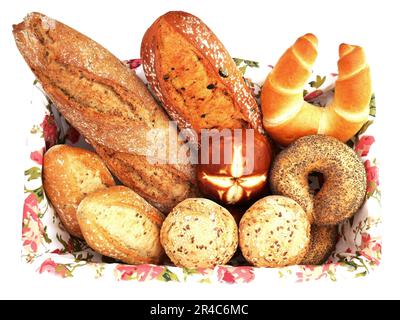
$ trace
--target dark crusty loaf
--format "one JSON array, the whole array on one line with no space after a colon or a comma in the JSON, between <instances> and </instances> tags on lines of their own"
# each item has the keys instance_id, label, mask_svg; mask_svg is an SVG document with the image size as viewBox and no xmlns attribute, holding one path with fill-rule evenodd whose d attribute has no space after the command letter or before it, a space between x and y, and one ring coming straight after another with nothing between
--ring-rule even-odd
<instances>
[{"instance_id":1,"label":"dark crusty loaf","mask_svg":"<svg viewBox=\"0 0 400 320\"><path fill-rule=\"evenodd\" d=\"M175 206L180 201L193 194L194 186L194 172L191 165L152 165L145 160L149 157L156 161L165 162L165 158L154 152L165 145L169 130L169 118L151 96L143 82L119 60L107 50L92 40L73 29L40 13L30 13L21 24L14 26L13 33L19 50L49 96L63 115L95 148L104 159L112 172L122 181L164 212ZM158 139L153 139L153 145L149 146L147 134L153 129L158 129ZM114 155L124 159L123 164L118 160L113 160ZM155 175L164 175L165 179L154 179ZM171 192L171 186L176 186L175 192ZM137 172L139 167L143 172ZM168 158L168 149L165 154Z\"/></svg>"},{"instance_id":2,"label":"dark crusty loaf","mask_svg":"<svg viewBox=\"0 0 400 320\"><path fill-rule=\"evenodd\" d=\"M223 45L209 28L198 18L188 13L182 12L169 12L156 20L143 37L141 51L145 74L154 92L172 118L176 120L181 128L193 128L198 132L202 129L244 128L251 127L262 132L261 115L257 104L231 57Z\"/></svg>"}]
</instances>

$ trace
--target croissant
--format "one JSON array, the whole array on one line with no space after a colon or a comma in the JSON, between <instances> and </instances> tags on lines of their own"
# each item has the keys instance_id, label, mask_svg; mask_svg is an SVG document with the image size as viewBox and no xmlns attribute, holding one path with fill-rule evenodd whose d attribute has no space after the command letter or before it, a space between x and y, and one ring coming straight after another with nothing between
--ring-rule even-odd
<instances>
[{"instance_id":1,"label":"croissant","mask_svg":"<svg viewBox=\"0 0 400 320\"><path fill-rule=\"evenodd\" d=\"M370 74L364 51L361 47L345 44L340 44L338 67L339 72L335 87L333 100L324 107L315 106L303 100L303 88L311 74L313 65L317 56L317 38L312 34L306 34L300 38L285 52L267 78L262 90L261 101L263 116L263 125L265 129L274 140L284 146L305 135L323 134L335 137L344 143L354 136L368 119L369 111L369 105L372 93Z\"/></svg>"}]
</instances>

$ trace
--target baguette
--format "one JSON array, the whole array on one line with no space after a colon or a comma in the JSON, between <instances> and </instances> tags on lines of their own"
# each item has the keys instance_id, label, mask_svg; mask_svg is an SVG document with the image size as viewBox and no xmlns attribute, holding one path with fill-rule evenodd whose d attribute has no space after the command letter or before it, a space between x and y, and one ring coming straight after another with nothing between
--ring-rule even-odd
<instances>
[{"instance_id":1,"label":"baguette","mask_svg":"<svg viewBox=\"0 0 400 320\"><path fill-rule=\"evenodd\" d=\"M91 194L84 199L79 206L77 213L78 221L85 239L89 246L97 252L109 257L120 260L129 264L159 263L164 254L164 252L160 243L160 230L164 217L161 213L133 191L123 186L115 186Z\"/></svg>"},{"instance_id":2,"label":"baguette","mask_svg":"<svg viewBox=\"0 0 400 320\"><path fill-rule=\"evenodd\" d=\"M169 157L170 150L166 150L165 156L154 153L166 144L169 133L176 134L169 126L169 118L153 98L142 81L118 59L104 48L92 40L73 29L40 13L30 13L21 24L14 26L13 32L18 48L47 94L70 124L79 131L103 158L114 175L165 213L180 201L196 193L194 168L190 165L181 165L165 164ZM149 146L148 135L154 129L158 130L159 136ZM110 155L117 155L124 160L123 165L116 165ZM165 179L153 179L156 174ZM171 186L177 186L172 193ZM137 171L142 165L142 172ZM150 157L152 162L147 162Z\"/></svg>"},{"instance_id":3,"label":"baguette","mask_svg":"<svg viewBox=\"0 0 400 320\"><path fill-rule=\"evenodd\" d=\"M198 133L203 129L247 128L251 127L263 133L260 110L250 90L245 83L233 60L223 45L209 28L198 18L188 13L182 12L169 12L157 19L145 34L142 41L141 54L146 77L153 91L171 117L178 122L179 128L192 128Z\"/></svg>"}]
</instances>

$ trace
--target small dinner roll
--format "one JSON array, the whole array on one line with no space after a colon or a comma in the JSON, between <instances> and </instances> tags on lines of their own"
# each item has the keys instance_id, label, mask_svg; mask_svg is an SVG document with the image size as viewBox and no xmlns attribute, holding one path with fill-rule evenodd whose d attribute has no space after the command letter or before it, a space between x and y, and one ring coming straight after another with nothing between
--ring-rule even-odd
<instances>
[{"instance_id":1,"label":"small dinner roll","mask_svg":"<svg viewBox=\"0 0 400 320\"><path fill-rule=\"evenodd\" d=\"M115 185L114 179L101 159L97 154L80 148L73 147L66 145L56 145L47 151L44 156L43 171L43 184L46 195L54 207L65 228L71 235L82 238L82 234L76 216L76 211L83 198L92 192Z\"/></svg>"},{"instance_id":2,"label":"small dinner roll","mask_svg":"<svg viewBox=\"0 0 400 320\"><path fill-rule=\"evenodd\" d=\"M250 263L258 267L270 267L272 268L298 264L303 260L308 250L310 239L310 223L306 214L299 204L289 198L281 196L268 196L258 201L251 207L246 212L240 222L239 231L239 244L244 257Z\"/></svg>"},{"instance_id":3,"label":"small dinner roll","mask_svg":"<svg viewBox=\"0 0 400 320\"><path fill-rule=\"evenodd\" d=\"M167 255L176 266L191 268L209 268L219 265L226 264L232 257L237 249L238 241L238 231L236 223L234 219L228 210L208 199L196 198L187 199L177 205L167 217L163 224L161 231L161 242Z\"/></svg>"},{"instance_id":4,"label":"small dinner roll","mask_svg":"<svg viewBox=\"0 0 400 320\"><path fill-rule=\"evenodd\" d=\"M137 194L128 188L123 186L116 186L93 193L85 198L78 207L77 217L85 240L92 249L101 254L124 262L130 264L137 264L160 263L164 252L161 246L159 238L160 230L164 217L157 209L153 207Z\"/></svg>"}]
</instances>

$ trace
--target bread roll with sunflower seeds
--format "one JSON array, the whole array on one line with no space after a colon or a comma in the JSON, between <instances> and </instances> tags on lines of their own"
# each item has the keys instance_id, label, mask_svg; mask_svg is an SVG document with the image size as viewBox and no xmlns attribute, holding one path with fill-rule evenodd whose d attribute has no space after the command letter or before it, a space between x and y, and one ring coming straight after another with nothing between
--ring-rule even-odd
<instances>
[{"instance_id":1,"label":"bread roll with sunflower seeds","mask_svg":"<svg viewBox=\"0 0 400 320\"><path fill-rule=\"evenodd\" d=\"M161 242L168 256L176 266L190 268L211 268L217 265L222 265L227 263L232 257L237 249L238 241L238 231L236 223L229 211L210 200L199 198L193 198L185 200L176 206L168 216L164 222L161 231Z\"/></svg>"},{"instance_id":2,"label":"bread roll with sunflower seeds","mask_svg":"<svg viewBox=\"0 0 400 320\"><path fill-rule=\"evenodd\" d=\"M303 260L307 252L310 241L310 223L306 214L299 204L289 198L281 196L269 196L260 200L247 210L240 222L239 229L239 241L241 250L246 260L250 263L258 267L281 267L298 264Z\"/></svg>"}]
</instances>

